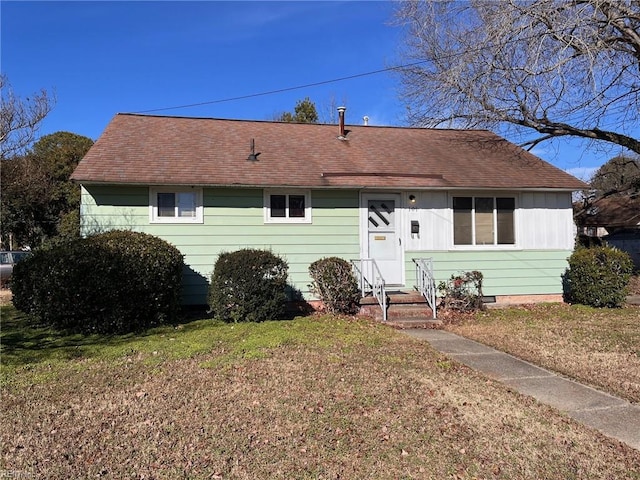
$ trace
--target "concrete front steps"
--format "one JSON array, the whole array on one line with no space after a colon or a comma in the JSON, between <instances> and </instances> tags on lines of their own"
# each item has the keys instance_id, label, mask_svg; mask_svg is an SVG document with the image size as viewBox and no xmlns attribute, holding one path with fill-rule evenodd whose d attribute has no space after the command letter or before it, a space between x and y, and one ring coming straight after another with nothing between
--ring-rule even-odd
<instances>
[{"instance_id":1,"label":"concrete front steps","mask_svg":"<svg viewBox=\"0 0 640 480\"><path fill-rule=\"evenodd\" d=\"M400 329L417 328L437 328L442 325L442 321L433 318L431 309L427 303L425 298L416 291L404 290L400 291L387 291L387 325ZM382 321L383 317L382 310L375 297L371 296L366 296L361 299L360 304L360 314Z\"/></svg>"}]
</instances>

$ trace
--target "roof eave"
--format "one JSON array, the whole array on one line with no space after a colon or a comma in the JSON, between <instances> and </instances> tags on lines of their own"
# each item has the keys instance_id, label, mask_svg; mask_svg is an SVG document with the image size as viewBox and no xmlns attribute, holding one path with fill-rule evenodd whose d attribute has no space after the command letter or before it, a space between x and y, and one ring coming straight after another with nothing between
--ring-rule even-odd
<instances>
[{"instance_id":1,"label":"roof eave","mask_svg":"<svg viewBox=\"0 0 640 480\"><path fill-rule=\"evenodd\" d=\"M328 189L356 189L401 190L424 191L436 190L445 191L482 191L557 192L563 192L570 193L582 190L572 186L561 187L545 186L485 186L463 185L429 186L395 185L337 184L328 185L314 184L286 184L230 183L182 182L145 182L114 180L99 180L71 178L75 182L82 185L115 186L143 186L150 187L163 185L201 187L206 188L283 188Z\"/></svg>"}]
</instances>

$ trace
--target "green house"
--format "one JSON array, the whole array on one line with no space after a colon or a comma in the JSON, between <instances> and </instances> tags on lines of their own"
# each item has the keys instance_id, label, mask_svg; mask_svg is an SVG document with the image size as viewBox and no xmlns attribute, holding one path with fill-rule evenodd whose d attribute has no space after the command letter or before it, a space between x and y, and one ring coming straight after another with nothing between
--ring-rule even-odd
<instances>
[{"instance_id":1,"label":"green house","mask_svg":"<svg viewBox=\"0 0 640 480\"><path fill-rule=\"evenodd\" d=\"M484 295L496 297L497 303L562 299L562 275L574 246L575 231L572 214L572 193L587 185L489 131L383 127L345 124L344 109L340 109L340 125L312 124L117 114L71 176L82 186L81 227L84 235L116 228L140 231L161 237L180 249L188 267L184 276L183 303L204 305L210 276L218 254L247 247L270 249L288 261L290 284L310 301L308 267L314 261L325 256L338 256L362 266L372 258L387 288L412 289L416 282L416 260L430 258L436 283L461 271L480 270L484 275Z\"/></svg>"}]
</instances>

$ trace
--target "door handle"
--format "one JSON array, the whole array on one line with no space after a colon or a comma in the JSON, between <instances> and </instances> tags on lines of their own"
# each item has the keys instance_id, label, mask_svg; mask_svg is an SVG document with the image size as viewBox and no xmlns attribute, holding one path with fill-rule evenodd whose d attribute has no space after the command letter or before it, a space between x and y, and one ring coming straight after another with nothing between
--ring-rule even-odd
<instances>
[{"instance_id":1,"label":"door handle","mask_svg":"<svg viewBox=\"0 0 640 480\"><path fill-rule=\"evenodd\" d=\"M401 238L398 238L399 242L400 247L402 245L402 241Z\"/></svg>"}]
</instances>

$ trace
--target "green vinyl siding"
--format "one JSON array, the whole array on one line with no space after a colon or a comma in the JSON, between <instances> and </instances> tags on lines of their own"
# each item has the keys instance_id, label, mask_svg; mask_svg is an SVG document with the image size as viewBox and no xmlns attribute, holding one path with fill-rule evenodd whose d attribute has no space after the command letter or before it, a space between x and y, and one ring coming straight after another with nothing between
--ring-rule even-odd
<instances>
[{"instance_id":1,"label":"green vinyl siding","mask_svg":"<svg viewBox=\"0 0 640 480\"><path fill-rule=\"evenodd\" d=\"M312 223L264 223L264 190L256 188L203 188L203 222L198 224L165 224L151 223L149 219L149 188L140 186L92 186L82 187L81 220L83 235L115 229L140 231L158 236L173 244L185 255L186 271L184 277L183 301L187 304L206 304L207 287L218 254L245 248L266 248L283 257L289 263L289 280L292 286L301 291L306 299L310 299L308 268L312 262L322 257L337 256L348 260L358 258L360 250L359 225L359 192L355 190L311 190ZM571 251L559 248L475 250L418 250L414 244L414 250L405 252L405 288L412 288L415 283L415 267L411 258L433 257L436 282L446 280L452 275L463 271L478 270L484 274L484 294L490 295L562 294L562 275L566 268Z\"/></svg>"},{"instance_id":2,"label":"green vinyl siding","mask_svg":"<svg viewBox=\"0 0 640 480\"><path fill-rule=\"evenodd\" d=\"M350 259L359 257L359 241L358 192L354 190L335 191L315 190L311 192L312 224L264 224L263 189L215 188L203 188L204 219L202 224L152 224L149 220L149 189L145 187L85 186L82 190L82 228L83 234L115 229L135 230L155 235L174 245L185 255L186 270L183 281L183 301L187 304L206 304L207 287L217 256L221 253L246 248L266 248L283 257L289 264L289 283L310 300L308 267L314 261L325 256L335 256Z\"/></svg>"},{"instance_id":3,"label":"green vinyl siding","mask_svg":"<svg viewBox=\"0 0 640 480\"><path fill-rule=\"evenodd\" d=\"M490 296L513 295L562 294L562 275L568 266L567 259L573 252L565 250L528 250L526 251L452 251L442 252L436 251L406 252L406 259L405 266L406 270L407 286L415 286L415 265L411 258L433 258L434 274L437 284L448 279L454 274L466 271L477 270L483 274L483 293Z\"/></svg>"},{"instance_id":4,"label":"green vinyl siding","mask_svg":"<svg viewBox=\"0 0 640 480\"><path fill-rule=\"evenodd\" d=\"M129 230L140 231L139 227L149 222L149 197L147 188L131 187L91 186L89 191L84 185L81 190L81 233L85 235L110 230Z\"/></svg>"}]
</instances>

